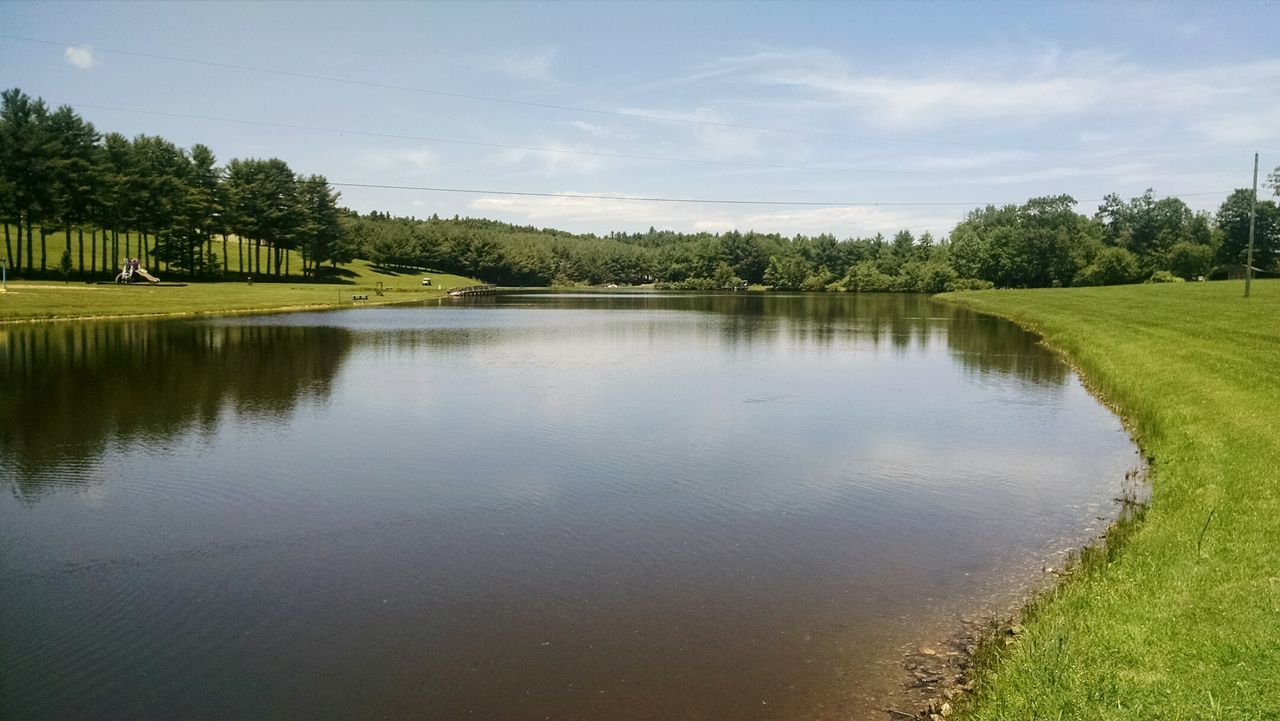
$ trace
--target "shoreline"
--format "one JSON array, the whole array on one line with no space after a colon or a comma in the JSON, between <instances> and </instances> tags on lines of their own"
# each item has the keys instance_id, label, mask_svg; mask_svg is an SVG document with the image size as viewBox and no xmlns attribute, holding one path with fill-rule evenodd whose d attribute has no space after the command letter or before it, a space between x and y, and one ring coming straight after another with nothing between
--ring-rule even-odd
<instances>
[{"instance_id":1,"label":"shoreline","mask_svg":"<svg viewBox=\"0 0 1280 721\"><path fill-rule=\"evenodd\" d=\"M977 684L995 676L1000 654L1018 643L1023 631L1023 622L1031 619L1042 605L1050 602L1067 586L1084 580L1097 562L1120 550L1126 540L1139 526L1148 507L1150 488L1149 466L1144 458L1140 458L1140 466L1126 473L1121 482L1121 495L1112 500L1118 505L1102 534L1093 536L1093 542L1056 552L1057 567L1045 564L1035 576L1015 574L1005 580L1016 597L996 606L979 607L953 620L949 634L935 640L922 640L902 650L900 666L908 673L898 693L906 708L879 706L870 707L893 717L933 721L969 710L973 701L972 692Z\"/></svg>"},{"instance_id":2,"label":"shoreline","mask_svg":"<svg viewBox=\"0 0 1280 721\"><path fill-rule=\"evenodd\" d=\"M1105 561L1123 548L1142 523L1151 503L1154 458L1134 419L1102 389L1100 382L1089 374L1064 346L1054 341L1040 325L1020 316L1000 314L973 302L971 298L953 293L933 295L934 300L1012 323L1037 338L1037 343L1049 350L1073 371L1086 391L1120 420L1126 434L1139 452L1139 467L1124 476L1118 501L1120 509L1108 523L1103 534L1093 542L1068 551L1060 569L1045 568L1057 578L1040 588L1035 589L1004 612L965 625L943 643L957 661L930 668L930 656L910 652L903 661L908 670L923 668L940 678L949 673L951 680L940 685L941 693L918 704L910 717L922 721L938 721L957 713L966 718L977 700L972 693L978 684L996 681L1004 652L1017 645L1024 631L1023 622L1032 620L1045 604L1050 604L1069 586L1083 582L1096 570L1099 559ZM906 717L898 710L878 709L899 717Z\"/></svg>"},{"instance_id":3,"label":"shoreline","mask_svg":"<svg viewBox=\"0 0 1280 721\"><path fill-rule=\"evenodd\" d=\"M153 313L109 314L70 316L50 316L4 319L0 320L0 326L9 325L44 323L126 320L159 320L189 317L216 317L335 310L345 310L393 305L402 305L448 298L447 294L427 297L397 300L375 301L363 301L349 305L329 304L307 304L262 308L228 309L201 311L180 311Z\"/></svg>"},{"instance_id":4,"label":"shoreline","mask_svg":"<svg viewBox=\"0 0 1280 721\"><path fill-rule=\"evenodd\" d=\"M1144 285L1069 289L1012 290L940 295L936 300L1014 322L1073 367L1091 393L1120 419L1144 461L1151 501L1130 506L1099 542L1081 550L1078 561L1051 589L1028 600L1013 619L1020 632L1009 637L989 632L973 657L973 690L951 709L963 720L1105 716L1117 719L1146 719L1166 708L1188 718L1260 718L1276 709L1268 690L1280 667L1280 628L1269 622L1280 607L1280 579L1275 578L1273 553L1280 489L1273 482L1280 441L1274 433L1279 385L1270 371L1280 340L1273 318L1280 305L1280 283L1257 282L1253 298L1242 298L1243 283L1233 281L1172 287Z\"/></svg>"}]
</instances>

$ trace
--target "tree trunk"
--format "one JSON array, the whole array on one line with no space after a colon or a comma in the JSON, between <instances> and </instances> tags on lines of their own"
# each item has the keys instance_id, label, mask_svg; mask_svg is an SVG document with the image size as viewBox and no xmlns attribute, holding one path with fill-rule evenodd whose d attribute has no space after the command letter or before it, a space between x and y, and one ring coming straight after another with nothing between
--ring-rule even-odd
<instances>
[{"instance_id":1,"label":"tree trunk","mask_svg":"<svg viewBox=\"0 0 1280 721\"><path fill-rule=\"evenodd\" d=\"M290 270L290 255L286 250L285 257L285 271L284 276L288 277Z\"/></svg>"},{"instance_id":2,"label":"tree trunk","mask_svg":"<svg viewBox=\"0 0 1280 721\"><path fill-rule=\"evenodd\" d=\"M35 273L36 269L36 261L31 259L36 256L35 252L36 248L36 237L32 235L31 220L31 216L27 215L27 273Z\"/></svg>"},{"instance_id":3,"label":"tree trunk","mask_svg":"<svg viewBox=\"0 0 1280 721\"><path fill-rule=\"evenodd\" d=\"M97 244L98 228L95 227L91 232L90 253L90 262L91 274L96 274L98 269L96 264L97 256Z\"/></svg>"},{"instance_id":4,"label":"tree trunk","mask_svg":"<svg viewBox=\"0 0 1280 721\"><path fill-rule=\"evenodd\" d=\"M79 273L83 276L85 272L84 255L84 239L83 226L78 226L77 232L78 240L78 267Z\"/></svg>"},{"instance_id":5,"label":"tree trunk","mask_svg":"<svg viewBox=\"0 0 1280 721\"><path fill-rule=\"evenodd\" d=\"M222 241L224 272L224 276L229 272L228 244L226 234L222 232Z\"/></svg>"},{"instance_id":6,"label":"tree trunk","mask_svg":"<svg viewBox=\"0 0 1280 721\"><path fill-rule=\"evenodd\" d=\"M20 215L16 228L16 254L11 257L11 263L16 271L20 271L22 267L23 243L23 226L24 218Z\"/></svg>"},{"instance_id":7,"label":"tree trunk","mask_svg":"<svg viewBox=\"0 0 1280 721\"><path fill-rule=\"evenodd\" d=\"M11 267L13 262L13 247L10 235L9 223L6 221L4 225L6 257L6 265Z\"/></svg>"},{"instance_id":8,"label":"tree trunk","mask_svg":"<svg viewBox=\"0 0 1280 721\"><path fill-rule=\"evenodd\" d=\"M243 238L238 238L237 248L238 252L238 269L242 276L244 273L244 247ZM225 242L225 235L224 240Z\"/></svg>"},{"instance_id":9,"label":"tree trunk","mask_svg":"<svg viewBox=\"0 0 1280 721\"><path fill-rule=\"evenodd\" d=\"M42 275L47 271L47 231L44 225L42 225L41 232L41 259L40 268Z\"/></svg>"},{"instance_id":10,"label":"tree trunk","mask_svg":"<svg viewBox=\"0 0 1280 721\"><path fill-rule=\"evenodd\" d=\"M28 272L34 271L33 252L34 243L32 223L28 215L27 224L27 239L26 268Z\"/></svg>"}]
</instances>

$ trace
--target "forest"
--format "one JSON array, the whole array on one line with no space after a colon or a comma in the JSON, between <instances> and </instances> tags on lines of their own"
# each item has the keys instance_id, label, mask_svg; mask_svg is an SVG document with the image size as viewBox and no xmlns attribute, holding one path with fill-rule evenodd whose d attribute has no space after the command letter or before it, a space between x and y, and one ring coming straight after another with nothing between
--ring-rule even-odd
<instances>
[{"instance_id":1,"label":"forest","mask_svg":"<svg viewBox=\"0 0 1280 721\"><path fill-rule=\"evenodd\" d=\"M396 217L378 210L364 214L339 206L339 195L323 175L298 175L282 159L235 158L220 166L211 148L198 144L186 149L158 136L102 133L67 105L53 109L17 88L4 91L0 119L0 207L8 271L20 277L102 278L128 256L191 279L287 278L296 254L302 276L320 282L331 276L326 269L361 258L383 267L427 268L511 286L634 285L653 283L656 288L716 290L763 286L779 290L936 292L985 287L1049 287L1179 281L1229 275L1244 264L1253 196L1251 189L1232 191L1215 213L1195 212L1178 197L1157 197L1152 190L1131 199L1109 194L1092 215L1080 214L1071 195L1031 198L1026 203L975 208L943 238L903 229L892 236L788 236L747 231L684 233L667 230L581 234L476 218ZM1256 203L1254 268L1275 272L1280 246L1280 208L1273 199ZM68 239L60 259L47 253L49 235L60 232ZM1279 168L1266 179L1267 190L1280 196Z\"/></svg>"}]
</instances>

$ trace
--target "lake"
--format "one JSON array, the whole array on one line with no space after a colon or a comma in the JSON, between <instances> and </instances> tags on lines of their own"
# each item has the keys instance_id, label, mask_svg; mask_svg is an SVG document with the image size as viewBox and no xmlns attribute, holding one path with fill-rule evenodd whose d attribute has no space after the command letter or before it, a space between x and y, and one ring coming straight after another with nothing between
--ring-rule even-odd
<instances>
[{"instance_id":1,"label":"lake","mask_svg":"<svg viewBox=\"0 0 1280 721\"><path fill-rule=\"evenodd\" d=\"M964 618L1006 609L1047 577L1040 569L1098 535L1114 515L1123 477L1139 460L1119 421L1088 394L1069 367L1012 324L914 296L841 294L525 293L433 305L217 319L0 326L0 716L27 719L785 719L867 718L904 683L903 653L922 644L942 642Z\"/></svg>"}]
</instances>

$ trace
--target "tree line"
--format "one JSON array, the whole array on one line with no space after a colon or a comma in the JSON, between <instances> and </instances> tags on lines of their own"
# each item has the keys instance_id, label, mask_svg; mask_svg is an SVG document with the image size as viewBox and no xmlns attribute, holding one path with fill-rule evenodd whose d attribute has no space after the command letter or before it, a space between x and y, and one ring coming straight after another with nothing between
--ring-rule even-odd
<instances>
[{"instance_id":1,"label":"tree line","mask_svg":"<svg viewBox=\"0 0 1280 721\"><path fill-rule=\"evenodd\" d=\"M839 239L831 234L786 236L756 232L688 233L651 229L644 233L577 234L479 219L394 217L387 213L351 214L343 219L352 246L374 263L436 268L505 285L642 284L675 289L732 289L759 283L780 290L937 292L987 287L1045 287L1160 282L1227 276L1241 269L1245 261L1252 191L1234 190L1214 214L1192 211L1181 198L1156 198L1151 190L1128 200L1111 193L1091 217L1077 212L1075 199L1066 195L1034 198L1021 205L990 206L973 210L943 239L902 229L891 238L880 235ZM1280 255L1280 208L1273 200L1256 203L1254 267L1275 273ZM1269 185L1280 193L1279 168Z\"/></svg>"},{"instance_id":2,"label":"tree line","mask_svg":"<svg viewBox=\"0 0 1280 721\"><path fill-rule=\"evenodd\" d=\"M200 143L186 150L159 136L139 135L131 139L115 132L103 134L66 105L51 111L44 102L15 89L4 91L0 103L0 219L4 225L5 252L14 273L33 275L49 273L48 235L65 230L67 242L60 269L88 276L115 269L123 258L138 257L144 264L193 277L215 278L232 271L228 236L237 238L235 273L281 276L289 272L290 249L300 254L303 274L311 274L323 262L349 262L350 254L343 244L337 194L322 175L297 175L280 159L234 159L220 168L212 151ZM39 265L34 246L40 242ZM75 258L71 258L74 231Z\"/></svg>"},{"instance_id":3,"label":"tree line","mask_svg":"<svg viewBox=\"0 0 1280 721\"><path fill-rule=\"evenodd\" d=\"M430 268L504 285L653 284L658 288L729 289L759 284L782 290L937 292L963 288L1095 285L1226 276L1243 265L1252 197L1250 190L1236 190L1215 213L1194 212L1179 197L1156 198L1151 190L1130 200L1109 194L1092 215L1077 213L1075 199L1065 195L1029 199L1026 203L974 209L943 238L903 230L893 235L843 238L754 232L686 233L651 228L643 233L579 234L476 218L396 217L384 212L359 213L337 206L338 196L322 175L298 176L280 159L234 159L220 168L211 149L201 144L185 150L158 136L102 134L68 107L51 109L17 89L5 91L0 116L0 220L4 221L7 258L19 274L47 273L46 235L64 229L69 243L62 265L86 275L113 269L122 257L135 256L194 277L289 274L292 255L300 256L303 274L319 280L321 264L364 259L382 267ZM1274 200L1257 202L1254 266L1274 272L1280 252L1280 210ZM35 227L42 247L39 266L34 263ZM1279 167L1267 183L1280 196ZM72 230L76 233L76 259L70 259ZM236 238L234 264L228 238Z\"/></svg>"}]
</instances>

